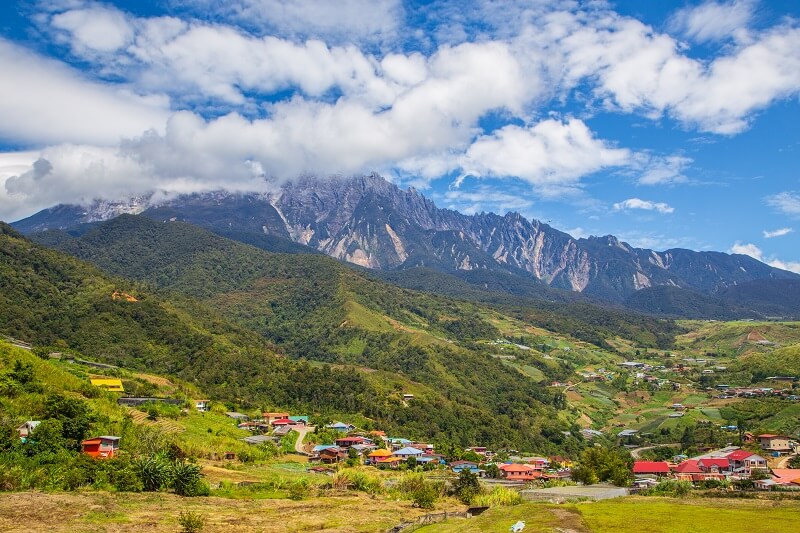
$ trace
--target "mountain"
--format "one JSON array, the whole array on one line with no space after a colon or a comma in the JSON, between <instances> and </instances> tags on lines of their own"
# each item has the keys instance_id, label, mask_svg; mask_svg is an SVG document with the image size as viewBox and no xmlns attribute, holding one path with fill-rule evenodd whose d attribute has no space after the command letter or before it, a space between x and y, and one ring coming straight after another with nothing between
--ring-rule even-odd
<instances>
[{"instance_id":1,"label":"mountain","mask_svg":"<svg viewBox=\"0 0 800 533\"><path fill-rule=\"evenodd\" d=\"M298 252L316 251L371 269L391 272L422 266L449 273L499 272L555 289L561 289L610 302L623 303L639 290L661 286L677 287L712 297L729 287L756 280L800 280L800 276L767 265L745 255L673 249L660 252L632 247L612 236L576 239L537 220L529 220L514 212L501 216L491 213L468 215L437 207L414 189L403 190L376 175L344 179L303 178L286 184L275 194L235 195L220 192L185 196L143 207L142 198L126 206L99 204L90 208L59 206L12 224L25 234L48 229L68 229L80 224L114 216L118 211L138 212L157 221L180 220L204 227L214 232L270 250Z\"/></svg>"}]
</instances>

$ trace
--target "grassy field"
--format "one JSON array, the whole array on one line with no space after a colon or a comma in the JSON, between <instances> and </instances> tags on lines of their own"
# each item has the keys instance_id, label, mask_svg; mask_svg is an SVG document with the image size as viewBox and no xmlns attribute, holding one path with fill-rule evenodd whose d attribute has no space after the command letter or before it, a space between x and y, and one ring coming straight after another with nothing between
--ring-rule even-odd
<instances>
[{"instance_id":1,"label":"grassy field","mask_svg":"<svg viewBox=\"0 0 800 533\"><path fill-rule=\"evenodd\" d=\"M0 493L0 530L8 533L42 531L57 533L104 532L123 532L174 533L181 530L177 519L182 511L189 511L201 514L205 521L204 533L225 532L297 532L301 531L346 532L380 532L405 519L412 518L422 513L407 501L398 502L387 498L376 499L366 495L350 493L340 496L328 496L305 500L271 499L185 498L163 493L131 494L95 492L47 494L46 493Z\"/></svg>"},{"instance_id":2,"label":"grassy field","mask_svg":"<svg viewBox=\"0 0 800 533\"><path fill-rule=\"evenodd\" d=\"M560 531L604 533L631 531L642 533L770 533L795 531L800 520L800 502L777 502L748 500L698 499L681 500L664 498L629 497L623 499L563 505L532 503L503 508L494 508L475 518L464 520L454 520L417 529L417 533L506 532L518 519L526 522L525 533L551 532Z\"/></svg>"}]
</instances>

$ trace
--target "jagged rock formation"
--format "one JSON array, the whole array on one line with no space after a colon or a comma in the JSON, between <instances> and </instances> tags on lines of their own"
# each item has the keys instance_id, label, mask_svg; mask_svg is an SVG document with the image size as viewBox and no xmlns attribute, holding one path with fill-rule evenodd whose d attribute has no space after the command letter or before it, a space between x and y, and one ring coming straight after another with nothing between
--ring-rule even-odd
<instances>
[{"instance_id":1,"label":"jagged rock formation","mask_svg":"<svg viewBox=\"0 0 800 533\"><path fill-rule=\"evenodd\" d=\"M770 279L800 279L796 274L776 269L744 255L674 249L661 252L634 248L612 236L576 239L537 220L528 220L515 212L500 216L489 212L469 216L451 210L441 209L414 189L403 190L376 175L342 179L304 178L284 185L277 194L237 195L222 192L185 196L145 208L147 200L140 197L130 203L105 203L90 207L57 206L14 224L21 232L30 233L47 229L65 229L81 223L111 218L123 212L138 212L157 220L181 220L207 228L224 235L256 244L255 237L265 235L302 244L337 258L372 269L393 270L424 266L449 272L481 269L502 271L535 279L552 287L570 290L619 303L642 289L671 285L709 295L747 281Z\"/></svg>"}]
</instances>

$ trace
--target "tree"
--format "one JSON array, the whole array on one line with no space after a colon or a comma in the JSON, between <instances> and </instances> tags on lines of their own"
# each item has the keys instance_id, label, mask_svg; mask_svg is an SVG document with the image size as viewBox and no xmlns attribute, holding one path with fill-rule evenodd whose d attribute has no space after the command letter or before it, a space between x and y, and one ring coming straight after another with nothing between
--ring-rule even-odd
<instances>
[{"instance_id":1,"label":"tree","mask_svg":"<svg viewBox=\"0 0 800 533\"><path fill-rule=\"evenodd\" d=\"M413 492L412 497L413 504L418 507L424 509L434 509L435 502L439 495L433 483L423 482L422 485Z\"/></svg>"},{"instance_id":2,"label":"tree","mask_svg":"<svg viewBox=\"0 0 800 533\"><path fill-rule=\"evenodd\" d=\"M416 457L412 456L411 456L407 458L406 463L408 469L414 469L417 465L417 461Z\"/></svg>"},{"instance_id":3,"label":"tree","mask_svg":"<svg viewBox=\"0 0 800 533\"><path fill-rule=\"evenodd\" d=\"M35 454L48 453L56 453L64 449L66 442L63 436L63 426L60 420L54 419L47 419L42 421L31 433L28 440L32 444L28 449L30 453Z\"/></svg>"},{"instance_id":4,"label":"tree","mask_svg":"<svg viewBox=\"0 0 800 533\"><path fill-rule=\"evenodd\" d=\"M67 397L63 395L54 393L47 396L45 400L44 408L45 418L55 419L61 422L62 426L62 435L65 440L65 447L75 450L79 450L81 441L85 439L91 424L91 419L89 410L86 403L79 399Z\"/></svg>"},{"instance_id":5,"label":"tree","mask_svg":"<svg viewBox=\"0 0 800 533\"><path fill-rule=\"evenodd\" d=\"M633 460L629 453L623 450L598 447L594 447L584 450L576 466L572 471L573 480L586 484L592 484L605 481L609 481L618 486L629 486L633 480L632 468Z\"/></svg>"},{"instance_id":6,"label":"tree","mask_svg":"<svg viewBox=\"0 0 800 533\"><path fill-rule=\"evenodd\" d=\"M800 455L794 455L788 462L788 466L791 468L796 469L800 469Z\"/></svg>"},{"instance_id":7,"label":"tree","mask_svg":"<svg viewBox=\"0 0 800 533\"><path fill-rule=\"evenodd\" d=\"M487 477L492 479L496 479L500 478L501 474L499 467L493 463L485 466L485 472Z\"/></svg>"},{"instance_id":8,"label":"tree","mask_svg":"<svg viewBox=\"0 0 800 533\"><path fill-rule=\"evenodd\" d=\"M454 495L465 504L469 504L473 498L482 492L481 486L477 475L465 469L460 472L458 479L453 484L452 490Z\"/></svg>"}]
</instances>

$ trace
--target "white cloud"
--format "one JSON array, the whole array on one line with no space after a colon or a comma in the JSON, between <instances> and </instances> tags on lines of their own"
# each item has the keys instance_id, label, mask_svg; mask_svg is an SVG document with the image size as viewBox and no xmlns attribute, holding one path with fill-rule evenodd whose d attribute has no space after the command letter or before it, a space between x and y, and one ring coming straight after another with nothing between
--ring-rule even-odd
<instances>
[{"instance_id":1,"label":"white cloud","mask_svg":"<svg viewBox=\"0 0 800 533\"><path fill-rule=\"evenodd\" d=\"M484 177L518 177L536 186L543 187L576 184L581 177L605 168L625 165L631 160L630 150L616 148L602 140L596 139L584 122L573 118L566 121L547 119L528 127L508 125L488 135L478 137L459 161L464 173Z\"/></svg>"},{"instance_id":2,"label":"white cloud","mask_svg":"<svg viewBox=\"0 0 800 533\"><path fill-rule=\"evenodd\" d=\"M121 137L138 135L151 128L162 129L168 114L168 99L157 95L145 97L134 94L125 88L85 80L75 71L56 61L45 59L5 40L0 37L0 137L35 144L70 142L107 145L117 143Z\"/></svg>"},{"instance_id":3,"label":"white cloud","mask_svg":"<svg viewBox=\"0 0 800 533\"><path fill-rule=\"evenodd\" d=\"M753 16L755 8L755 2L751 0L735 0L726 2L708 1L696 6L690 6L677 11L670 20L670 26L692 40L700 43L725 39L747 28Z\"/></svg>"},{"instance_id":4,"label":"white cloud","mask_svg":"<svg viewBox=\"0 0 800 533\"><path fill-rule=\"evenodd\" d=\"M440 196L434 198L442 201L444 206L468 214L472 214L480 212L493 212L503 214L510 211L518 212L533 206L533 201L524 194L516 194L512 192L501 192L490 186L482 185L469 190L450 189Z\"/></svg>"},{"instance_id":5,"label":"white cloud","mask_svg":"<svg viewBox=\"0 0 800 533\"><path fill-rule=\"evenodd\" d=\"M338 0L334 2L327 0L231 0L223 2L216 0L173 0L173 4L188 7L198 12L241 25L265 34L279 35L296 39L317 38L332 42L382 41L395 38L400 29L404 12L401 0Z\"/></svg>"},{"instance_id":6,"label":"white cloud","mask_svg":"<svg viewBox=\"0 0 800 533\"><path fill-rule=\"evenodd\" d=\"M663 202L655 202L644 200L637 198L631 198L623 201L613 204L613 209L617 211L636 209L641 210L656 211L663 214L669 214L674 212L674 208Z\"/></svg>"},{"instance_id":7,"label":"white cloud","mask_svg":"<svg viewBox=\"0 0 800 533\"><path fill-rule=\"evenodd\" d=\"M787 191L766 197L767 204L785 214L795 216L800 215L800 194L792 191Z\"/></svg>"},{"instance_id":8,"label":"white cloud","mask_svg":"<svg viewBox=\"0 0 800 533\"><path fill-rule=\"evenodd\" d=\"M782 228L772 231L764 230L763 233L764 238L773 238L777 237L784 236L794 231L792 228L786 227L787 228Z\"/></svg>"},{"instance_id":9,"label":"white cloud","mask_svg":"<svg viewBox=\"0 0 800 533\"><path fill-rule=\"evenodd\" d=\"M96 5L83 9L73 9L53 16L51 23L54 28L69 32L74 52L79 55L84 55L88 52L98 52L105 53L114 52L130 43L134 35L134 31L125 14L115 8Z\"/></svg>"},{"instance_id":10,"label":"white cloud","mask_svg":"<svg viewBox=\"0 0 800 533\"><path fill-rule=\"evenodd\" d=\"M688 179L683 172L690 166L693 161L691 158L675 155L663 157L644 154L638 154L637 160L642 160L637 166L641 166L641 170L635 169L640 173L636 183L643 185L662 185L684 183L688 181Z\"/></svg>"},{"instance_id":11,"label":"white cloud","mask_svg":"<svg viewBox=\"0 0 800 533\"><path fill-rule=\"evenodd\" d=\"M783 261L774 257L766 257L761 249L753 243L742 243L737 241L730 249L730 253L747 255L770 266L781 269L797 273L800 273L800 262Z\"/></svg>"}]
</instances>

